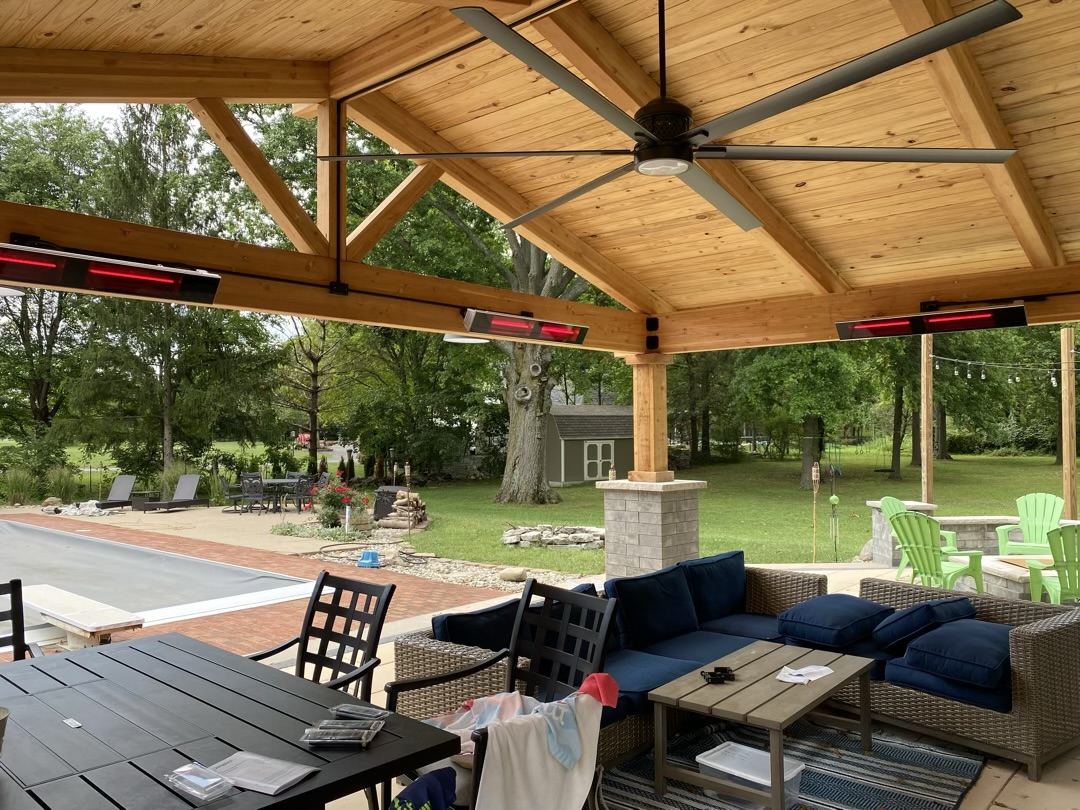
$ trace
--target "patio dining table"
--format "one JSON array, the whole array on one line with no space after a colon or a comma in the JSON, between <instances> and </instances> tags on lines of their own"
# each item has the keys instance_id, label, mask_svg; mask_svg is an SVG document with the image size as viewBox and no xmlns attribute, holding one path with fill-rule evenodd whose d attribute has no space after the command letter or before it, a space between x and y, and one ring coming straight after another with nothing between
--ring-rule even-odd
<instances>
[{"instance_id":1,"label":"patio dining table","mask_svg":"<svg viewBox=\"0 0 1080 810\"><path fill-rule=\"evenodd\" d=\"M458 737L393 713L368 749L310 749L297 739L313 721L331 717L330 706L363 701L182 635L170 634L0 665L0 704L11 710L0 758L0 809L13 810L189 810L193 806L234 810L317 810L327 803L459 752ZM321 769L277 796L237 789L214 801L202 803L170 788L163 775L192 760L211 766L239 749Z\"/></svg>"},{"instance_id":2,"label":"patio dining table","mask_svg":"<svg viewBox=\"0 0 1080 810\"><path fill-rule=\"evenodd\" d=\"M281 503L283 497L294 492L299 479L293 478L269 478L263 480L264 490L273 497L273 505L269 511L276 513L283 511Z\"/></svg>"}]
</instances>

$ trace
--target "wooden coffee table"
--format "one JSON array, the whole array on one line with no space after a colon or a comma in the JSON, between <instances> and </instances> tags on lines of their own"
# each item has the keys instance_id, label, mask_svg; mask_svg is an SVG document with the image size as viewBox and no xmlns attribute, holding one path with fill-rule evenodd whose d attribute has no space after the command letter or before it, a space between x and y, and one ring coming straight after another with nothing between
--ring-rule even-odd
<instances>
[{"instance_id":1,"label":"wooden coffee table","mask_svg":"<svg viewBox=\"0 0 1080 810\"><path fill-rule=\"evenodd\" d=\"M735 680L720 684L706 685L698 669L648 693L655 711L655 789L658 796L665 793L667 779L674 779L763 804L776 810L784 810L783 730L818 707L854 677L860 680L860 720L854 723L860 730L864 751L870 754L872 747L869 690L869 671L875 662L871 659L762 641L758 641L708 665L705 669L711 670L713 666L726 666L735 670ZM770 730L771 792L755 790L702 774L668 762L666 755L668 711L675 708ZM784 665L797 669L810 665L823 665L832 668L832 674L803 685L792 684L776 680L776 676ZM847 726L850 721L838 721Z\"/></svg>"}]
</instances>

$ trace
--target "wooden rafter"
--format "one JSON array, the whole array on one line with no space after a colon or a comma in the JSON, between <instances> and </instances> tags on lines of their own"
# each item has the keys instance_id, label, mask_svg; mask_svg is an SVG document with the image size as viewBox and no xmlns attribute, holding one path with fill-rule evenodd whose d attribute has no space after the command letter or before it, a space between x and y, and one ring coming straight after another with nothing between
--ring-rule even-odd
<instances>
[{"instance_id":1,"label":"wooden rafter","mask_svg":"<svg viewBox=\"0 0 1080 810\"><path fill-rule=\"evenodd\" d=\"M197 56L10 48L0 48L0 102L92 102L185 103L196 97L220 97L232 102L264 103L317 101L329 96L329 68L327 62L318 62Z\"/></svg>"},{"instance_id":2,"label":"wooden rafter","mask_svg":"<svg viewBox=\"0 0 1080 810\"><path fill-rule=\"evenodd\" d=\"M533 27L553 45L595 86L617 104L632 113L660 94L658 85L601 24L579 5L573 4L559 9L532 22ZM819 293L842 292L850 288L818 252L737 168L733 163L726 161L702 161L701 166L764 224L748 234L772 254L804 275Z\"/></svg>"},{"instance_id":3,"label":"wooden rafter","mask_svg":"<svg viewBox=\"0 0 1080 810\"><path fill-rule=\"evenodd\" d=\"M12 233L35 235L70 250L93 252L196 267L221 273L223 277L216 304L230 308L284 313L436 332L463 331L461 310L466 307L498 310L531 311L538 318L589 326L585 348L634 353L644 351L644 315L586 304L520 293L480 285L347 261L341 264L342 280L350 286L349 295L330 295L328 285L335 277L336 262L330 258L14 203L0 202L0 242L9 241Z\"/></svg>"},{"instance_id":4,"label":"wooden rafter","mask_svg":"<svg viewBox=\"0 0 1080 810\"><path fill-rule=\"evenodd\" d=\"M329 253L329 242L266 158L221 98L201 98L192 101L188 105L208 133L267 210L271 217L297 249L303 252L324 255Z\"/></svg>"},{"instance_id":5,"label":"wooden rafter","mask_svg":"<svg viewBox=\"0 0 1080 810\"><path fill-rule=\"evenodd\" d=\"M494 13L519 11L528 7L533 4L534 0L466 0L418 0L397 0L401 2L405 2L450 9L467 5L471 7L480 7L485 8Z\"/></svg>"},{"instance_id":6,"label":"wooden rafter","mask_svg":"<svg viewBox=\"0 0 1080 810\"><path fill-rule=\"evenodd\" d=\"M937 279L878 286L841 293L810 297L794 296L747 301L693 310L683 310L660 319L660 350L666 352L685 352L826 341L838 339L834 322L918 313L923 301L945 302L943 308L960 309L990 301L1031 298L1026 304L1028 323L1033 324L1055 323L1080 319L1080 263L1055 268L1039 269L1025 268L949 277L944 271Z\"/></svg>"},{"instance_id":7,"label":"wooden rafter","mask_svg":"<svg viewBox=\"0 0 1080 810\"><path fill-rule=\"evenodd\" d=\"M1012 138L996 106L972 52L965 42L924 60L926 70L936 86L969 147L1014 148ZM983 165L983 174L1027 257L1034 267L1051 267L1063 264L1065 260L1058 238L1019 155L1015 155L1003 165ZM891 0L894 10L908 33L915 33L951 18L954 14L949 0Z\"/></svg>"},{"instance_id":8,"label":"wooden rafter","mask_svg":"<svg viewBox=\"0 0 1080 810\"><path fill-rule=\"evenodd\" d=\"M349 260L358 261L364 258L375 246L402 218L406 213L438 180L444 172L441 167L430 163L417 166L349 235L346 244L346 256Z\"/></svg>"},{"instance_id":9,"label":"wooden rafter","mask_svg":"<svg viewBox=\"0 0 1080 810\"><path fill-rule=\"evenodd\" d=\"M584 278L626 306L636 311L660 314L673 311L673 306L549 216L539 216L519 227L518 232L557 258ZM397 149L409 152L457 152L455 145L433 131L383 94L378 92L365 95L349 104L349 114L363 126ZM471 199L494 216L504 221L515 218L533 207L524 197L494 176L474 160L457 159L438 162L445 172L444 182Z\"/></svg>"}]
</instances>

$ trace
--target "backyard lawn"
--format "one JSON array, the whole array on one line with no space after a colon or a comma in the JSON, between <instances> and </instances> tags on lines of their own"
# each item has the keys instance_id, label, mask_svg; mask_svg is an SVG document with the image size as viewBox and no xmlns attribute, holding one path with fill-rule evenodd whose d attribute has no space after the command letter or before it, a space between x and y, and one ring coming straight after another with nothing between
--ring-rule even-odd
<instances>
[{"instance_id":1,"label":"backyard lawn","mask_svg":"<svg viewBox=\"0 0 1080 810\"><path fill-rule=\"evenodd\" d=\"M431 551L448 558L593 574L603 571L603 552L504 547L498 540L506 527L549 523L557 525L603 525L603 494L591 484L560 489L563 502L553 506L495 506L492 501L498 482L457 482L424 487L421 493L434 520L429 530L414 535L413 544L421 551ZM709 485L700 498L701 554L744 548L749 563L810 562L812 557L812 493L798 489L799 460L779 462L752 458L734 464L699 467L677 473L680 478L707 480ZM940 515L1013 514L1015 497L1033 491L1061 492L1061 470L1047 457L1001 457L969 456L935 464L935 496ZM885 473L874 472L881 459L846 448L841 462L843 474L835 480L840 526L839 560L848 561L857 555L870 535L870 515L865 502L888 494L906 500L920 498L920 469L904 464L902 481L888 481ZM830 479L824 479L818 497L818 562L831 562L835 558L829 541Z\"/></svg>"}]
</instances>

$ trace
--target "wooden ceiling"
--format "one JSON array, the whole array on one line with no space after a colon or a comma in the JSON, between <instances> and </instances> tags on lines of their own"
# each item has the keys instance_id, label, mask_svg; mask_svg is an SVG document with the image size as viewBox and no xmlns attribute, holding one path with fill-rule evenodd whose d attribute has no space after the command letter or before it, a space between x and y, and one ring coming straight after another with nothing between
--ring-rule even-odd
<instances>
[{"instance_id":1,"label":"wooden ceiling","mask_svg":"<svg viewBox=\"0 0 1080 810\"><path fill-rule=\"evenodd\" d=\"M910 311L929 298L959 301L1056 294L1030 306L1032 321L1080 318L1080 247L1080 1L1018 0L1024 18L918 64L914 63L731 135L731 141L746 144L1017 147L1020 155L1004 166L714 161L707 168L765 224L744 233L676 179L651 179L633 173L521 227L520 232L562 259L635 312L661 315L661 350L674 351L831 338L836 319ZM631 142L584 106L454 18L440 3L350 0L0 0L0 101L190 101L197 98L299 102L298 114L310 114L322 99L349 98L349 115L401 151L627 148ZM983 3L944 0L668 0L668 91L705 121ZM656 0L505 1L482 2L526 37L631 113L657 93ZM505 221L619 165L620 158L441 161L441 178Z\"/></svg>"}]
</instances>

